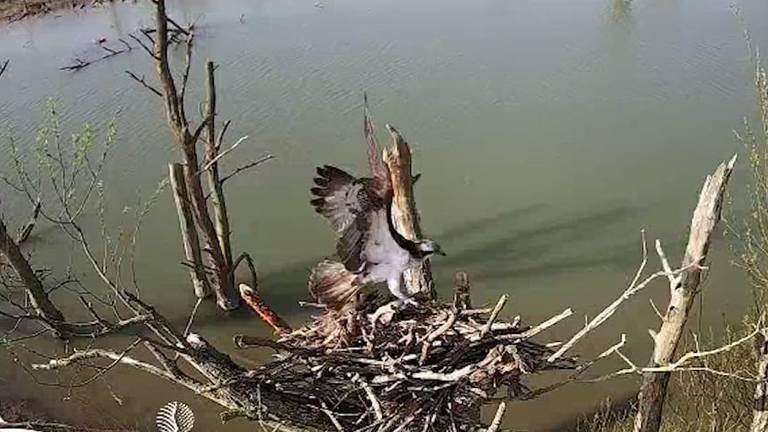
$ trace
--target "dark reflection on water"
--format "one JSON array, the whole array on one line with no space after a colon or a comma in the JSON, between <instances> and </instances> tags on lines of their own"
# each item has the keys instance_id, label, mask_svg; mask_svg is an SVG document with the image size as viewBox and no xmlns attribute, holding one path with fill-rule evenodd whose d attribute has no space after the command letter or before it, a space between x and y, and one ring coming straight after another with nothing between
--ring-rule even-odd
<instances>
[{"instance_id":1,"label":"dark reflection on water","mask_svg":"<svg viewBox=\"0 0 768 432\"><path fill-rule=\"evenodd\" d=\"M564 250L563 245L593 240L600 232L630 217L636 217L639 209L626 207L617 207L594 214L575 217L557 221L549 221L523 229L516 230L514 217L536 211L531 208L478 223L469 223L473 227L478 227L482 224L490 229L493 224L503 224L508 227L505 233L497 236L492 240L471 248L461 249L447 257L441 264L449 267L462 266L473 268L479 278L496 278L513 277L524 273L539 272L550 272L589 264L594 265L604 262L604 258L596 257L566 257L547 259L543 262L536 262L537 257L544 257ZM446 237L450 239L453 233L449 231ZM518 268L520 262L527 263L523 266ZM467 232L458 228L457 233ZM610 252L606 257L615 256ZM499 269L505 265L506 270Z\"/></svg>"}]
</instances>

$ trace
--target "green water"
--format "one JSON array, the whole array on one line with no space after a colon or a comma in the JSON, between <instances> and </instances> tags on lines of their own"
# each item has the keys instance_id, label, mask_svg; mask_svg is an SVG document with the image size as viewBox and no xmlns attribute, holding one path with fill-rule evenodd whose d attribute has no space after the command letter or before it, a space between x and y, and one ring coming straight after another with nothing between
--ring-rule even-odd
<instances>
[{"instance_id":1,"label":"green water","mask_svg":"<svg viewBox=\"0 0 768 432\"><path fill-rule=\"evenodd\" d=\"M233 120L229 139L249 135L235 157L224 162L225 171L268 152L277 158L227 185L235 251L248 250L256 259L266 299L296 324L307 315L295 303L305 297L308 268L333 250L332 232L307 204L313 166L329 162L362 174L365 154L360 129L362 92L367 90L376 120L396 125L412 143L416 170L424 174L416 187L425 233L439 241L450 256L433 262L440 292L448 292L453 271L470 273L476 303L493 302L502 292L511 294L506 313L534 322L571 306L578 316L548 333L547 338L567 338L582 322L580 315L595 313L622 291L640 260L640 229L645 228L650 239L660 238L677 257L702 178L722 160L743 150L731 134L755 109L752 84L754 70L744 40L743 25L750 29L754 45L768 46L768 4L760 0L741 1L743 23L733 15L728 2L712 0L544 0L421 0L323 0L320 8L313 1L192 1L175 5L180 21L199 19L191 101L200 97L202 62L209 57L218 63L220 117ZM93 40L103 36L112 40L151 22L150 5L123 4L96 9L62 12L0 28L0 58L11 58L11 67L0 82L0 123L14 128L23 145L30 146L49 97L59 101L62 121L72 133L85 121L101 129L118 110L119 139L106 182L114 215L152 192L176 156L161 110L160 100L125 76L126 69L153 77L147 57L139 49L74 73L57 71L75 57L94 53ZM203 430L252 430L245 422L217 426L217 408L181 389L123 369L71 395L34 386L24 373L4 360L0 385L18 395L41 400L63 418L115 419L149 429L156 409L171 399L191 403ZM166 191L144 224L136 264L144 297L182 326L194 301L182 259L174 208ZM629 379L604 384L571 386L535 401L512 405L505 424L517 430L550 430L567 423L608 396L623 397L636 390L636 381ZM729 240L718 237L705 289L703 325L721 325L720 313L737 322L747 301L747 286L731 263ZM660 283L638 298L576 350L587 355L614 343L620 331L629 334L632 357L645 362L650 344L645 329L657 325L647 300L650 294L663 301L666 288ZM223 318L210 304L203 307L195 329L228 350L234 333L268 334L264 326L245 312ZM69 263L73 247L45 227L34 245L39 261L51 267ZM19 221L29 209L4 191L2 213ZM747 178L743 156L732 186L736 202ZM267 353L232 352L235 359L249 365L267 358ZM9 157L0 155L0 168L10 170Z\"/></svg>"}]
</instances>

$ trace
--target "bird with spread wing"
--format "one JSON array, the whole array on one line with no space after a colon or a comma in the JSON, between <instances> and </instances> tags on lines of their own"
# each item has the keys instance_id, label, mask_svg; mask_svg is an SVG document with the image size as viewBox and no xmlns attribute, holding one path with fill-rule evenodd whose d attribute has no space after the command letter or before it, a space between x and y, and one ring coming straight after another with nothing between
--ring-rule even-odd
<instances>
[{"instance_id":1,"label":"bird with spread wing","mask_svg":"<svg viewBox=\"0 0 768 432\"><path fill-rule=\"evenodd\" d=\"M316 186L311 189L313 197L311 203L317 212L329 220L338 237L336 249L340 262L323 261L313 269L309 283L310 293L321 303L330 308L339 309L354 302L360 289L369 284L386 282L389 289L401 304L417 304L402 288L402 273L434 254L445 255L436 242L424 239L412 241L402 236L395 227L392 220L393 190L389 170L382 160L374 133L374 127L366 105L364 113L364 133L368 146L368 160L372 177L357 178L338 168L328 165L317 168L317 176L314 180Z\"/></svg>"}]
</instances>

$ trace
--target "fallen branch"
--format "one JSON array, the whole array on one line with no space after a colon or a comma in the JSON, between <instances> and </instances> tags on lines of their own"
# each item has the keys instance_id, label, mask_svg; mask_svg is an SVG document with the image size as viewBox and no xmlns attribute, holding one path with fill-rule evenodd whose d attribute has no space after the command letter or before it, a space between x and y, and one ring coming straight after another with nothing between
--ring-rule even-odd
<instances>
[{"instance_id":1,"label":"fallen branch","mask_svg":"<svg viewBox=\"0 0 768 432\"><path fill-rule=\"evenodd\" d=\"M86 60L79 58L75 58L73 63L67 66L60 67L59 70L66 71L78 71L86 67L118 55L132 51L133 47L124 40L119 38L119 41L123 44L123 48L119 49L113 49L103 44L99 44L100 48L107 53L105 53L100 57L94 59Z\"/></svg>"}]
</instances>

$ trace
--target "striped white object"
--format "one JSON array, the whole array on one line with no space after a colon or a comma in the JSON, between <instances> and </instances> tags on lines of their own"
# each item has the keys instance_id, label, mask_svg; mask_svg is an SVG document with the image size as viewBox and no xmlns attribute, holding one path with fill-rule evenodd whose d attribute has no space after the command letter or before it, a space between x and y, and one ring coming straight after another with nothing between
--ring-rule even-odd
<instances>
[{"instance_id":1,"label":"striped white object","mask_svg":"<svg viewBox=\"0 0 768 432\"><path fill-rule=\"evenodd\" d=\"M159 432L188 432L192 430L195 421L193 412L186 404L176 401L167 404L158 411L156 418L156 424Z\"/></svg>"}]
</instances>

